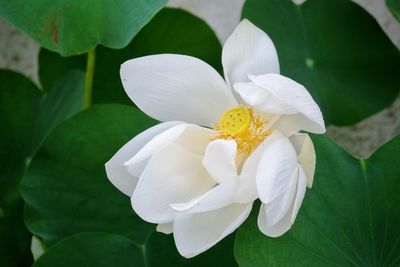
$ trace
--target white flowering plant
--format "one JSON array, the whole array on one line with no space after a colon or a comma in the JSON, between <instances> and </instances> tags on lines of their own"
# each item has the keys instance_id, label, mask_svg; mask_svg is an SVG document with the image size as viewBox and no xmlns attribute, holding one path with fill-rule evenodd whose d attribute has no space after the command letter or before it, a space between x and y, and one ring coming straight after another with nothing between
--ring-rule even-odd
<instances>
[{"instance_id":1,"label":"white flowering plant","mask_svg":"<svg viewBox=\"0 0 400 267\"><path fill-rule=\"evenodd\" d=\"M207 1L185 2L182 6L200 5L196 10L217 30L217 36L206 22L184 10L165 8L166 0L96 1L33 0L28 6L24 1L0 1L0 15L11 24L3 24L13 35L25 38L10 25L27 34L33 47L40 45L37 78L34 82L20 74L5 68L0 70L0 248L0 266L136 266L140 267L177 266L398 266L400 259L399 164L400 138L392 134L385 144L368 149L371 155L353 156L357 143L341 147L332 130L342 126L360 130L359 122L389 106L399 93L400 53L373 18L360 7L348 0L248 0L243 3L242 17L229 25L214 26L233 14L239 1ZM397 23L398 6L395 1L386 1L395 16L390 23ZM24 54L20 53L4 65L12 69ZM398 126L395 106L391 110L392 129ZM374 127L383 131L389 127L374 118ZM204 11L202 5L219 7Z\"/></svg>"}]
</instances>

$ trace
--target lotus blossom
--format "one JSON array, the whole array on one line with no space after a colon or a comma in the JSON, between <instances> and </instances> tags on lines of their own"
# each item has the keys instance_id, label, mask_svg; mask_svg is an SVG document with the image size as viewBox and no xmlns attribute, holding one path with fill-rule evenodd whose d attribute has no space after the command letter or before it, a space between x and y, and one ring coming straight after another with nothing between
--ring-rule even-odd
<instances>
[{"instance_id":1,"label":"lotus blossom","mask_svg":"<svg viewBox=\"0 0 400 267\"><path fill-rule=\"evenodd\" d=\"M194 57L172 54L161 54L132 59L122 64L120 73L123 85L129 97L143 112L161 123L139 134L120 149L106 164L107 176L118 189L130 197L133 209L144 220L157 225L157 231L173 235L177 249L185 257L192 257L207 250L240 226L249 215L254 201L260 199L261 205L258 217L258 227L267 236L278 237L290 229L300 208L307 186L312 187L316 158L312 141L308 135L300 132L325 133L325 127L320 109L306 89L298 83L279 74L278 56L273 43L266 34L247 20L242 20L223 46L222 59L225 80L208 64Z\"/></svg>"}]
</instances>

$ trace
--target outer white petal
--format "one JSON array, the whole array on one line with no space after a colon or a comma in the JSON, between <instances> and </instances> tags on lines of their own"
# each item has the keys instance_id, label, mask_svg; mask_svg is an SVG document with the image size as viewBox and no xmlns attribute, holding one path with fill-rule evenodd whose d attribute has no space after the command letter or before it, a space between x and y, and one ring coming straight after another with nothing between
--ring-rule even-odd
<instances>
[{"instance_id":1,"label":"outer white petal","mask_svg":"<svg viewBox=\"0 0 400 267\"><path fill-rule=\"evenodd\" d=\"M257 190L261 201L265 204L268 221L267 220L267 225L272 226L278 221L282 219L289 209L294 199L298 175L298 164L297 155L295 150L289 139L280 134L280 138L276 138L273 142L269 143L266 147L260 160L256 176Z\"/></svg>"},{"instance_id":2,"label":"outer white petal","mask_svg":"<svg viewBox=\"0 0 400 267\"><path fill-rule=\"evenodd\" d=\"M181 55L167 54L161 54L159 55L147 56L133 59L125 62L121 67L120 73L122 82L126 92L133 102L143 111L148 115L160 121L178 120L210 127L214 123L218 121L223 112L237 105L236 100L220 75L210 66L206 63L193 57Z\"/></svg>"},{"instance_id":3,"label":"outer white petal","mask_svg":"<svg viewBox=\"0 0 400 267\"><path fill-rule=\"evenodd\" d=\"M307 178L305 174L303 169L299 165L299 176L297 185L297 189L296 196L294 200L293 211L292 209L291 216L291 224L293 224L300 208L305 195L307 184Z\"/></svg>"},{"instance_id":4,"label":"outer white petal","mask_svg":"<svg viewBox=\"0 0 400 267\"><path fill-rule=\"evenodd\" d=\"M171 234L173 231L173 223L166 223L164 224L158 224L156 228L156 231L159 232L166 234Z\"/></svg>"},{"instance_id":5,"label":"outer white petal","mask_svg":"<svg viewBox=\"0 0 400 267\"><path fill-rule=\"evenodd\" d=\"M136 213L143 219L149 222L156 223L167 223L172 222L176 213L170 206L171 203L187 202L196 197L203 194L209 190L215 185L215 181L210 177L201 163L202 157L198 154L192 152L175 143L171 143L152 156L139 180L131 199L132 206Z\"/></svg>"},{"instance_id":6,"label":"outer white petal","mask_svg":"<svg viewBox=\"0 0 400 267\"><path fill-rule=\"evenodd\" d=\"M256 76L250 75L249 77L255 84L264 89L283 102L297 110L300 114L284 116L273 126L286 134L290 135L301 130L317 133L325 133L325 126L321 111L307 90L300 84L286 77L276 74L266 74L264 75Z\"/></svg>"},{"instance_id":7,"label":"outer white petal","mask_svg":"<svg viewBox=\"0 0 400 267\"><path fill-rule=\"evenodd\" d=\"M124 165L127 169L129 173L134 176L139 177L142 172L149 158L158 150L162 148L166 145L178 139L186 129L188 126L188 124L181 123L174 126L162 132L154 137L144 145L142 149L137 152L134 156L125 162Z\"/></svg>"},{"instance_id":8,"label":"outer white petal","mask_svg":"<svg viewBox=\"0 0 400 267\"><path fill-rule=\"evenodd\" d=\"M268 218L268 207L264 204L261 205L260 211L258 217L258 226L261 231L266 235L272 237L278 237L282 235L290 229L294 222L302 202L306 189L306 178L303 171L300 166L298 175L299 175L298 182L296 188L297 192L294 200L291 204L291 207L282 219L273 225L269 225Z\"/></svg>"},{"instance_id":9,"label":"outer white petal","mask_svg":"<svg viewBox=\"0 0 400 267\"><path fill-rule=\"evenodd\" d=\"M298 110L282 101L266 90L258 86L252 82L246 83L235 83L234 88L236 92L240 95L244 102L251 106L258 111L261 111L266 113L281 114L294 114L298 113Z\"/></svg>"},{"instance_id":10,"label":"outer white petal","mask_svg":"<svg viewBox=\"0 0 400 267\"><path fill-rule=\"evenodd\" d=\"M191 214L182 213L177 215L174 224L174 237L177 248L181 255L188 258L193 257L205 251L213 246L240 226L250 214L252 203L248 204L234 204L224 208L210 212Z\"/></svg>"},{"instance_id":11,"label":"outer white petal","mask_svg":"<svg viewBox=\"0 0 400 267\"><path fill-rule=\"evenodd\" d=\"M125 166L130 174L136 177L139 177L147 163L149 158L158 150L170 143L175 142L183 146L187 149L195 153L204 154L205 148L214 132L213 130L195 125L176 122L177 125L174 126L157 135L152 139L148 143L131 158L124 163Z\"/></svg>"},{"instance_id":12,"label":"outer white petal","mask_svg":"<svg viewBox=\"0 0 400 267\"><path fill-rule=\"evenodd\" d=\"M233 140L223 140L219 139L210 142L207 146L203 160L203 164L207 170L211 177L213 177L216 182L221 183L225 181L233 178L237 176L237 171L235 159L236 158L237 146L236 142Z\"/></svg>"},{"instance_id":13,"label":"outer white petal","mask_svg":"<svg viewBox=\"0 0 400 267\"><path fill-rule=\"evenodd\" d=\"M291 212L287 212L283 218L273 226L269 226L267 219L268 217L267 212L267 208L265 204L262 204L260 208L260 209L257 222L259 228L262 233L270 237L278 237L285 233L286 232L291 228Z\"/></svg>"},{"instance_id":14,"label":"outer white petal","mask_svg":"<svg viewBox=\"0 0 400 267\"><path fill-rule=\"evenodd\" d=\"M230 179L230 180L216 186L212 189L203 195L192 200L188 202L171 204L171 207L175 210L180 212L191 213L196 213L210 211L222 208L232 204L234 201L238 180L234 178Z\"/></svg>"},{"instance_id":15,"label":"outer white petal","mask_svg":"<svg viewBox=\"0 0 400 267\"><path fill-rule=\"evenodd\" d=\"M137 183L138 178L143 169L144 164L138 167L136 171L137 175L133 176L128 171L124 163L136 153L150 140L155 136L168 129L181 123L179 122L165 122L152 127L141 133L132 139L119 150L105 165L107 176L113 185L126 195L131 196L135 187Z\"/></svg>"},{"instance_id":16,"label":"outer white petal","mask_svg":"<svg viewBox=\"0 0 400 267\"><path fill-rule=\"evenodd\" d=\"M248 74L259 75L267 73L279 73L279 64L277 52L273 43L267 34L254 25L249 20L244 19L236 28L224 45L222 53L222 62L224 70L225 79L230 86L232 86L237 82L243 82L248 81Z\"/></svg>"},{"instance_id":17,"label":"outer white petal","mask_svg":"<svg viewBox=\"0 0 400 267\"><path fill-rule=\"evenodd\" d=\"M316 156L314 147L311 139L308 134L299 133L289 137L290 140L294 146L298 155L298 159L301 166L302 167L307 178L307 185L310 189L312 186L315 171L316 161Z\"/></svg>"}]
</instances>

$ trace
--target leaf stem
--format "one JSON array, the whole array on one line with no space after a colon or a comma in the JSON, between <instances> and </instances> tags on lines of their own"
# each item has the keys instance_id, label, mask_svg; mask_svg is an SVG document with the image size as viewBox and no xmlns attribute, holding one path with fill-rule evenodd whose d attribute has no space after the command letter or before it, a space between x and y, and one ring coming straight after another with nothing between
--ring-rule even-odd
<instances>
[{"instance_id":1,"label":"leaf stem","mask_svg":"<svg viewBox=\"0 0 400 267\"><path fill-rule=\"evenodd\" d=\"M85 78L84 93L84 107L87 108L91 106L92 102L92 92L93 80L95 64L95 48L93 48L88 51L87 58L86 74Z\"/></svg>"}]
</instances>

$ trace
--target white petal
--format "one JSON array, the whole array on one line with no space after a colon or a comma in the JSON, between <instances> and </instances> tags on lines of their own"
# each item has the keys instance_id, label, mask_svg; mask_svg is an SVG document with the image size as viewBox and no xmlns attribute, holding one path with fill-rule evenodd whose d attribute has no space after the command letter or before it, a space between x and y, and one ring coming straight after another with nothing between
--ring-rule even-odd
<instances>
[{"instance_id":1,"label":"white petal","mask_svg":"<svg viewBox=\"0 0 400 267\"><path fill-rule=\"evenodd\" d=\"M282 101L266 90L258 86L252 82L246 83L235 83L234 88L236 92L240 95L244 102L251 106L258 111L261 111L266 113L281 114L294 114L298 113L297 109L296 109Z\"/></svg>"},{"instance_id":2,"label":"white petal","mask_svg":"<svg viewBox=\"0 0 400 267\"><path fill-rule=\"evenodd\" d=\"M297 191L296 196L294 202L293 209L291 213L291 224L293 224L297 215L305 195L307 184L307 179L303 169L299 165L299 174L298 172L299 178L298 176Z\"/></svg>"},{"instance_id":3,"label":"white petal","mask_svg":"<svg viewBox=\"0 0 400 267\"><path fill-rule=\"evenodd\" d=\"M243 223L250 213L252 205L252 204L234 204L224 208L210 212L191 214L182 213L177 215L174 224L174 237L177 248L181 255L187 258L193 257L205 251L217 243L236 229Z\"/></svg>"},{"instance_id":4,"label":"white petal","mask_svg":"<svg viewBox=\"0 0 400 267\"><path fill-rule=\"evenodd\" d=\"M296 189L297 190L295 198L291 205L290 209L288 211L282 219L273 225L269 225L268 218L268 207L264 204L261 205L260 211L258 217L258 226L261 231L266 235L270 237L278 237L282 235L290 229L294 222L300 207L305 194L306 188L306 178L303 171L300 166L298 173L299 177Z\"/></svg>"},{"instance_id":5,"label":"white petal","mask_svg":"<svg viewBox=\"0 0 400 267\"><path fill-rule=\"evenodd\" d=\"M224 45L222 53L222 61L226 82L232 86L237 82L244 82L248 81L248 74L259 75L267 73L279 73L279 64L277 52L273 43L267 34L254 25L249 20L244 19L236 28Z\"/></svg>"},{"instance_id":6,"label":"white petal","mask_svg":"<svg viewBox=\"0 0 400 267\"><path fill-rule=\"evenodd\" d=\"M205 148L211 138L215 133L213 130L195 125L191 124L181 123L159 134L149 141L143 148L127 161L124 164L130 173L135 176L139 176L148 160L156 151L173 142L182 145L186 149L195 153L204 154ZM138 175L136 173L138 168L140 171Z\"/></svg>"},{"instance_id":7,"label":"white petal","mask_svg":"<svg viewBox=\"0 0 400 267\"><path fill-rule=\"evenodd\" d=\"M283 116L273 127L290 135L301 130L317 133L325 133L325 126L321 111L307 90L300 84L286 77L276 74L264 74L266 75L254 76L248 76L252 81L260 87L264 89L283 102L297 110L299 114Z\"/></svg>"},{"instance_id":8,"label":"white petal","mask_svg":"<svg viewBox=\"0 0 400 267\"><path fill-rule=\"evenodd\" d=\"M261 157L264 151L265 147L263 144L260 144L252 154L248 157L244 163L239 177L238 178L238 185L236 194L235 198L235 202L242 203L248 203L253 201L258 198L258 195L256 185L256 176L258 164Z\"/></svg>"},{"instance_id":9,"label":"white petal","mask_svg":"<svg viewBox=\"0 0 400 267\"><path fill-rule=\"evenodd\" d=\"M297 183L298 173L298 163L296 151L291 143L287 138L280 134L280 138L277 138L267 145L261 158L259 164L256 177L257 189L260 200L265 204L268 221L267 222L267 226L272 226L286 214L292 204Z\"/></svg>"},{"instance_id":10,"label":"white petal","mask_svg":"<svg viewBox=\"0 0 400 267\"><path fill-rule=\"evenodd\" d=\"M289 137L289 139L295 149L295 150L298 156L300 154L303 148L304 143L305 139L308 135L308 134L301 133L297 133Z\"/></svg>"},{"instance_id":11,"label":"white petal","mask_svg":"<svg viewBox=\"0 0 400 267\"><path fill-rule=\"evenodd\" d=\"M136 170L137 175L133 176L127 169L124 163L136 153L150 140L155 136L168 129L181 123L179 122L165 122L150 128L136 136L132 139L120 149L116 153L105 165L107 176L113 185L126 195L131 196L135 187L137 183L138 178L143 169L143 165L137 167L141 167Z\"/></svg>"},{"instance_id":12,"label":"white petal","mask_svg":"<svg viewBox=\"0 0 400 267\"><path fill-rule=\"evenodd\" d=\"M237 176L237 171L235 159L236 158L237 146L236 142L233 140L223 140L219 139L213 141L208 144L205 153L203 160L203 164L212 178L218 183L222 183L227 180L233 178Z\"/></svg>"},{"instance_id":13,"label":"white petal","mask_svg":"<svg viewBox=\"0 0 400 267\"><path fill-rule=\"evenodd\" d=\"M179 138L188 126L188 125L183 123L178 125L177 125L166 130L157 135L145 144L142 149L138 151L135 155L124 163L128 171L134 176L140 176L143 169L137 174L137 169L142 169L139 167L145 166L149 158L158 150L162 148L166 145L174 141Z\"/></svg>"},{"instance_id":14,"label":"white petal","mask_svg":"<svg viewBox=\"0 0 400 267\"><path fill-rule=\"evenodd\" d=\"M180 212L195 213L210 211L222 208L232 204L234 201L237 185L238 180L234 178L216 186L205 194L190 201L185 203L179 203L171 204L171 207L175 210Z\"/></svg>"},{"instance_id":15,"label":"white petal","mask_svg":"<svg viewBox=\"0 0 400 267\"><path fill-rule=\"evenodd\" d=\"M267 219L268 217L266 212L267 208L265 204L262 204L260 208L260 209L257 222L259 228L262 233L270 237L278 237L285 233L286 232L291 228L291 212L287 212L283 218L273 226L269 226Z\"/></svg>"},{"instance_id":16,"label":"white petal","mask_svg":"<svg viewBox=\"0 0 400 267\"><path fill-rule=\"evenodd\" d=\"M136 213L143 219L149 222L156 223L170 223L174 218L176 213L169 205L173 203L186 202L208 191L215 185L215 181L210 177L201 163L202 157L198 154L192 152L175 143L171 143L152 156L139 180L131 199L132 206Z\"/></svg>"},{"instance_id":17,"label":"white petal","mask_svg":"<svg viewBox=\"0 0 400 267\"><path fill-rule=\"evenodd\" d=\"M173 223L166 223L164 224L158 224L156 228L156 231L159 232L166 234L171 234L173 231Z\"/></svg>"},{"instance_id":18,"label":"white petal","mask_svg":"<svg viewBox=\"0 0 400 267\"><path fill-rule=\"evenodd\" d=\"M34 261L35 261L42 256L45 252L47 247L44 243L44 242L34 235L33 234L31 241L31 251Z\"/></svg>"},{"instance_id":19,"label":"white petal","mask_svg":"<svg viewBox=\"0 0 400 267\"><path fill-rule=\"evenodd\" d=\"M121 67L120 73L123 85L128 95L137 106L148 115L160 121L178 120L210 127L214 123L218 122L223 112L237 105L237 103L229 89L220 75L210 66L206 63L193 57L181 55L165 54L147 56L133 59L125 62Z\"/></svg>"},{"instance_id":20,"label":"white petal","mask_svg":"<svg viewBox=\"0 0 400 267\"><path fill-rule=\"evenodd\" d=\"M304 171L307 178L307 185L310 189L312 186L315 171L316 161L316 156L314 147L311 139L308 134L300 133L293 135L289 138L295 148L298 155L298 160L300 164Z\"/></svg>"}]
</instances>

